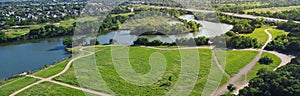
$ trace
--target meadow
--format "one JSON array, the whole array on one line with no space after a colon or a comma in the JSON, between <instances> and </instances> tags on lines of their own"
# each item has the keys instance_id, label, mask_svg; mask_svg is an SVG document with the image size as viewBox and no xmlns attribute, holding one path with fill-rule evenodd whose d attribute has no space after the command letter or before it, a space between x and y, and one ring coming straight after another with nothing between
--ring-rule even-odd
<instances>
[{"instance_id":1,"label":"meadow","mask_svg":"<svg viewBox=\"0 0 300 96\"><path fill-rule=\"evenodd\" d=\"M69 71L63 75L55 79L55 80L73 85L90 88L96 90L112 94L123 95L130 95L134 94L137 95L141 94L148 95L162 95L171 90L177 80L178 80L181 68L180 52L177 50L160 50L142 47L130 47L129 57L130 63L135 72L141 74L145 74L154 69L148 64L151 54L158 52L163 55L166 59L167 64L166 71L162 77L159 81L149 86L138 86L130 83L119 76L115 69L112 59L111 54L111 47L104 47L102 51L97 52L95 56L83 58L73 65ZM215 89L211 89L226 83L228 78L222 74L222 73L214 60L212 60L212 51L209 49L203 48L198 49L199 54L200 66L199 64L200 69L197 81L195 87L192 92L192 95L200 95L203 91L207 92L211 92ZM241 68L247 64L256 56L257 52L249 51L230 51L226 53L228 56L227 58L226 71L228 71L233 75ZM96 64L101 75L103 81L98 82L104 82L111 90L104 89L102 84L98 85L89 84L86 82L78 82L77 79L79 78L84 79L81 81L88 81L88 75L82 75L78 76L78 70L76 66L79 68L83 68L89 64L94 62L93 59L96 59ZM206 83L210 83L214 82L213 86L209 88ZM188 49L190 50L184 50L187 52L191 52L196 50ZM238 66L234 68L229 68L233 66ZM246 55L248 59L244 59ZM222 77L220 78L214 78L216 77ZM81 66L85 64L86 62L85 66ZM211 82L206 82L209 80ZM239 61L243 60L243 62ZM76 70L74 70L74 66Z\"/></svg>"}]
</instances>

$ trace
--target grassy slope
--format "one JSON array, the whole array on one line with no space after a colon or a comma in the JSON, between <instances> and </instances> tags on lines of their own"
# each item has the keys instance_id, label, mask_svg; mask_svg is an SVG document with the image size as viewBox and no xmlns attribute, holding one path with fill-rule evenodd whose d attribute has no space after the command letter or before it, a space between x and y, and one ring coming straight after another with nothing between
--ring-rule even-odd
<instances>
[{"instance_id":1,"label":"grassy slope","mask_svg":"<svg viewBox=\"0 0 300 96\"><path fill-rule=\"evenodd\" d=\"M32 87L24 91L17 95L18 96L85 96L84 92L66 87L58 85L48 82L44 82L40 84Z\"/></svg>"},{"instance_id":2,"label":"grassy slope","mask_svg":"<svg viewBox=\"0 0 300 96\"><path fill-rule=\"evenodd\" d=\"M101 56L101 58L97 59L97 64L101 74L108 85L113 91L123 95L136 94L142 94L153 95L162 94L166 92L169 88L163 88L159 86L167 82L171 75L174 80L170 81L174 84L176 83L176 80L180 71L180 58L179 60L180 55L177 50L167 51L161 51L152 49L137 47L131 47L132 51L130 53L132 57L130 57L131 63L136 72L143 74L147 73L151 69L147 62L149 57L154 52L159 52L163 54L167 58L168 64L167 71L162 80L150 86L146 87L138 87L134 85L127 82L120 77L118 75L115 70L111 60L110 48L100 52L98 52L96 56ZM198 95L202 92L208 77L207 75L210 71L210 68L214 68L217 69L212 71L218 70L215 65L211 66L211 51L208 49L199 49L201 62L200 65L200 71L199 78L197 82L196 86L192 92L193 95ZM248 59L244 60L245 54L252 54L250 55L246 55L250 58L254 58L257 53L250 51L229 51L228 53L231 58L226 58L229 60L227 66L238 66L235 64L240 64L240 66L233 68L228 68L229 71L236 72L239 70L238 67L242 67L253 59ZM68 83L74 85L79 85L75 76L75 71L71 68L68 72L61 76L54 79L56 80ZM222 85L228 80L224 77L221 83ZM242 59L246 62L240 62L241 59ZM101 89L94 89L97 90L103 90ZM235 57L236 58L232 58L232 56Z\"/></svg>"},{"instance_id":3,"label":"grassy slope","mask_svg":"<svg viewBox=\"0 0 300 96\"><path fill-rule=\"evenodd\" d=\"M285 30L280 30L276 29L272 28L274 29L267 30L272 34L273 37L272 38L273 41L277 36L283 35L287 35L289 33L284 31Z\"/></svg>"},{"instance_id":4,"label":"grassy slope","mask_svg":"<svg viewBox=\"0 0 300 96\"><path fill-rule=\"evenodd\" d=\"M266 68L268 70L272 70L276 68L281 62L280 58L273 54L269 53L265 53L267 52L263 53L262 57L267 56L273 59L273 63L269 65L266 65L257 63L252 70L252 71L249 72L247 78L249 80L257 76L256 75L256 74L259 69Z\"/></svg>"},{"instance_id":5,"label":"grassy slope","mask_svg":"<svg viewBox=\"0 0 300 96\"><path fill-rule=\"evenodd\" d=\"M7 96L14 92L15 91L16 91L22 88L35 82L39 80L33 78L27 77L18 77L20 78L16 78L5 81L2 81L4 82L0 84L0 96Z\"/></svg>"},{"instance_id":6,"label":"grassy slope","mask_svg":"<svg viewBox=\"0 0 300 96\"><path fill-rule=\"evenodd\" d=\"M240 68L241 69L248 64L255 58L258 53L259 52L253 51L228 51L227 54L226 66L225 70L227 71L230 76L234 76L235 74L239 72Z\"/></svg>"},{"instance_id":7,"label":"grassy slope","mask_svg":"<svg viewBox=\"0 0 300 96\"><path fill-rule=\"evenodd\" d=\"M267 42L268 36L264 31L266 29L272 28L268 26L265 26L261 28L256 28L253 33L249 34L243 34L241 35L248 36L249 36L253 38L256 38L260 44L261 45L265 44L266 40Z\"/></svg>"},{"instance_id":8,"label":"grassy slope","mask_svg":"<svg viewBox=\"0 0 300 96\"><path fill-rule=\"evenodd\" d=\"M253 33L249 34L241 34L244 36L249 36L253 38L256 38L261 45L263 45L265 42L266 44L266 42L268 38L268 36L265 32L266 29L270 29L268 30L272 35L272 40L274 40L277 36L287 34L289 33L282 30L275 29L275 27L269 26L262 26L264 27L255 29Z\"/></svg>"},{"instance_id":9,"label":"grassy slope","mask_svg":"<svg viewBox=\"0 0 300 96\"><path fill-rule=\"evenodd\" d=\"M66 60L65 60L48 68L46 68L42 70L40 70L34 73L33 75L45 78L52 76L60 72L64 69L66 65L69 61L69 59L68 59Z\"/></svg>"}]
</instances>

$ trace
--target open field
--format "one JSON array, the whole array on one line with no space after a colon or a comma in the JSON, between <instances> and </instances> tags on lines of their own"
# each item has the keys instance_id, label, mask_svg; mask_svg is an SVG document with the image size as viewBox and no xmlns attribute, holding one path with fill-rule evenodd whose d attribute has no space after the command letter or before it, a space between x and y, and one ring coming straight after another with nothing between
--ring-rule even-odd
<instances>
[{"instance_id":1,"label":"open field","mask_svg":"<svg viewBox=\"0 0 300 96\"><path fill-rule=\"evenodd\" d=\"M272 37L273 35L272 40L274 40L277 36L284 35L288 35L288 33L290 33L283 30L279 30L274 28L272 29L267 30L272 34Z\"/></svg>"},{"instance_id":2,"label":"open field","mask_svg":"<svg viewBox=\"0 0 300 96\"><path fill-rule=\"evenodd\" d=\"M251 12L255 12L259 13L264 12L271 12L272 13L284 11L292 10L300 8L300 6L291 6L287 7L281 7L267 8L261 8L253 9L245 10L244 12L246 13Z\"/></svg>"},{"instance_id":3,"label":"open field","mask_svg":"<svg viewBox=\"0 0 300 96\"><path fill-rule=\"evenodd\" d=\"M16 91L22 88L35 82L39 80L37 79L36 79L28 77L19 77L17 78L12 79L5 81L2 82L4 83L0 83L0 96L7 96L14 92L15 91Z\"/></svg>"},{"instance_id":4,"label":"open field","mask_svg":"<svg viewBox=\"0 0 300 96\"><path fill-rule=\"evenodd\" d=\"M257 71L263 68L267 69L268 70L272 70L276 68L281 62L280 58L275 55L270 53L264 52L262 55L262 57L267 56L271 58L272 58L273 62L273 63L269 65L261 64L257 63L253 68L252 71L250 71L247 75L247 80L251 80L252 78L256 77L256 75Z\"/></svg>"},{"instance_id":5,"label":"open field","mask_svg":"<svg viewBox=\"0 0 300 96\"><path fill-rule=\"evenodd\" d=\"M46 78L54 75L60 72L64 69L66 65L69 61L69 59L68 59L66 60L65 60L59 63L49 67L50 68L46 68L42 70L40 70L34 73L33 75L38 76L44 78Z\"/></svg>"},{"instance_id":6,"label":"open field","mask_svg":"<svg viewBox=\"0 0 300 96\"><path fill-rule=\"evenodd\" d=\"M272 40L274 40L277 36L281 35L288 34L288 33L282 30L275 29L275 27L271 26L264 26L261 28L256 28L253 33L249 34L242 34L240 35L246 36L253 37L251 38L256 38L259 44L261 45L265 44L268 38L268 36L265 32L266 29L268 29L268 30L272 35Z\"/></svg>"},{"instance_id":7,"label":"open field","mask_svg":"<svg viewBox=\"0 0 300 96\"><path fill-rule=\"evenodd\" d=\"M44 82L40 84L32 87L27 90L24 91L17 95L18 96L86 96L83 91L73 89L66 87L58 85L48 82ZM91 94L88 95L91 96Z\"/></svg>"},{"instance_id":8,"label":"open field","mask_svg":"<svg viewBox=\"0 0 300 96\"><path fill-rule=\"evenodd\" d=\"M178 79L178 77L180 70L180 55L178 50L160 50L152 49L141 47L130 47L130 61L131 65L135 71L140 74L144 74L148 73L151 69L150 65L148 64L151 54L157 52L162 54L166 58L167 64L166 73L162 77L162 79L152 85L148 86L139 87L133 84L129 83L119 76L114 67L111 55L111 48L105 46L104 50L96 53L96 57L98 69L103 79L113 92L117 92L115 93L121 95L137 94L135 95L141 94L154 95L161 94L159 95L165 94L165 92L171 89L173 85L167 86L168 82L171 82L171 84L175 84ZM195 87L192 92L193 95L199 95L205 90L209 92L214 89L203 89L206 83L207 79L214 80L218 81L218 82L222 80L221 84L226 83L228 78L223 75L223 79L211 78L220 75L220 69L216 65L216 63L212 61L212 55L210 49L198 49L199 53L200 65L200 70L197 82ZM252 51L230 51L227 53L230 57L226 58L228 63L227 66L243 66L247 64L255 57L257 53ZM76 70L75 71L73 66L85 65L79 62L81 61L93 63L92 62L93 57L86 57L79 60L78 65L75 63L69 71L63 75L54 79L56 80L67 83L72 85L81 86L77 81L75 74ZM87 86L92 89L107 92L109 93L109 91L99 87L99 85ZM237 72L239 67L233 68L228 67L226 71L228 70L232 73ZM251 59L244 59L245 54L252 54L246 57ZM80 78L89 78L85 76L78 77ZM215 71L210 72L211 67ZM239 61L243 59L244 63ZM215 76L208 76L208 74L213 75ZM185 50L188 52L193 50ZM172 78L172 81L167 79ZM144 54L139 54L142 52ZM219 86L218 84L215 86ZM84 86L82 87L88 87Z\"/></svg>"},{"instance_id":9,"label":"open field","mask_svg":"<svg viewBox=\"0 0 300 96\"><path fill-rule=\"evenodd\" d=\"M255 58L258 53L257 51L227 51L227 56L225 57L227 57L225 70L227 71L230 76L234 76L235 74L239 72L240 68L241 69L248 64Z\"/></svg>"}]
</instances>

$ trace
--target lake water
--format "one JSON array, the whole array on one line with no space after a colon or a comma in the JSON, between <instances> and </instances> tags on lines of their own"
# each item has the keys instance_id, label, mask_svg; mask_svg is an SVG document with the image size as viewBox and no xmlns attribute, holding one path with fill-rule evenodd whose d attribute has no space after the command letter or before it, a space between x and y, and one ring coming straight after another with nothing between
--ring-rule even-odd
<instances>
[{"instance_id":1,"label":"lake water","mask_svg":"<svg viewBox=\"0 0 300 96\"><path fill-rule=\"evenodd\" d=\"M200 28L200 32L186 34L172 35L165 36L161 35L157 36L158 35L152 36L148 36L148 37L150 41L155 40L160 40L164 42L173 42L177 39L184 38L195 38L201 36L212 37L217 36L223 34L227 32L233 28L233 26L231 25L220 23L216 23L204 21L195 20L194 16L192 15L186 15L179 17L181 18L190 21L195 21L202 24L204 26ZM118 42L115 43L120 44L133 44L133 40L134 41L139 37L135 35L130 35L130 30L120 30L122 31L109 32L111 33L104 34L98 37L98 39L102 44L109 43L109 39L113 38L114 39ZM173 21L172 23L174 23Z\"/></svg>"},{"instance_id":2,"label":"lake water","mask_svg":"<svg viewBox=\"0 0 300 96\"><path fill-rule=\"evenodd\" d=\"M12 43L8 45L0 45L0 80L7 78L12 77L23 72L34 71L44 67L47 64L52 64L56 61L60 61L66 58L70 57L70 54L66 53L62 44L63 38L56 38L52 39L37 40L19 43ZM149 36L149 40L155 40L157 39L166 42L172 42L177 39L182 38L191 38L195 37L204 36L210 37L219 35L223 34L233 28L232 26L227 24L215 23L203 21L196 21L204 25L200 32L194 33L176 35L162 36ZM118 31L112 32L98 36L98 39L102 44L109 43L109 39L114 38L118 44L132 44L138 37L134 35L130 35L130 30L122 30ZM187 20L195 20L192 15L185 15L180 17Z\"/></svg>"},{"instance_id":3,"label":"lake water","mask_svg":"<svg viewBox=\"0 0 300 96\"><path fill-rule=\"evenodd\" d=\"M71 56L70 55L69 53L65 52L64 48L65 48L62 44L62 38L56 38L54 39L40 40L29 42L15 43L8 45L0 45L0 59L1 57L0 64L0 80L11 77L17 74L19 74L23 72L34 71L42 68L47 64L52 64L56 61L60 61Z\"/></svg>"}]
</instances>

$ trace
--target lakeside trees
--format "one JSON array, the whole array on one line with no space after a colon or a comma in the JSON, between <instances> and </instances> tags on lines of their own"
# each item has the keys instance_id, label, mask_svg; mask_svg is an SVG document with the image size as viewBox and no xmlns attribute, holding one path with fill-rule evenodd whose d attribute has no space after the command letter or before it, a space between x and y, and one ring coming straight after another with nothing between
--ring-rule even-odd
<instances>
[{"instance_id":1,"label":"lakeside trees","mask_svg":"<svg viewBox=\"0 0 300 96\"><path fill-rule=\"evenodd\" d=\"M300 93L300 70L299 72L300 67L299 63L297 64L289 64L280 68L275 71L269 71L265 69L263 69L259 70L257 74L258 76L251 80L250 79L249 86L239 91L239 96L298 96Z\"/></svg>"}]
</instances>

